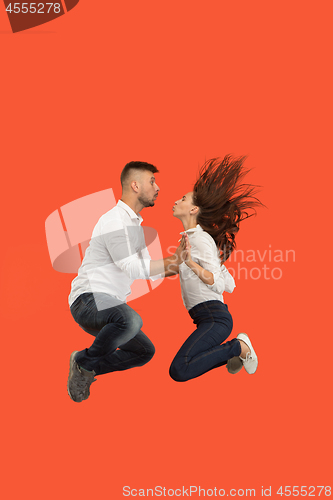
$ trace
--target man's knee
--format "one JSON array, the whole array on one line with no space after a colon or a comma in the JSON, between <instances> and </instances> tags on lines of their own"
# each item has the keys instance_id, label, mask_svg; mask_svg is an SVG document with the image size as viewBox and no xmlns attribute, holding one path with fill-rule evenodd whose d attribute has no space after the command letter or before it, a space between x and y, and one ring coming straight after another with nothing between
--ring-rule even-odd
<instances>
[{"instance_id":1,"label":"man's knee","mask_svg":"<svg viewBox=\"0 0 333 500\"><path fill-rule=\"evenodd\" d=\"M153 343L151 341L146 348L146 355L148 359L147 361L150 361L153 357L155 353L155 347Z\"/></svg>"},{"instance_id":2,"label":"man's knee","mask_svg":"<svg viewBox=\"0 0 333 500\"><path fill-rule=\"evenodd\" d=\"M145 346L144 347L144 351L141 355L142 365L143 365L149 362L153 357L155 353L155 349L154 345L150 342L146 342Z\"/></svg>"},{"instance_id":3,"label":"man's knee","mask_svg":"<svg viewBox=\"0 0 333 500\"><path fill-rule=\"evenodd\" d=\"M125 320L126 328L130 330L134 333L138 333L141 329L143 325L143 322L141 316L133 310L131 310L131 311L128 315L127 313Z\"/></svg>"}]
</instances>

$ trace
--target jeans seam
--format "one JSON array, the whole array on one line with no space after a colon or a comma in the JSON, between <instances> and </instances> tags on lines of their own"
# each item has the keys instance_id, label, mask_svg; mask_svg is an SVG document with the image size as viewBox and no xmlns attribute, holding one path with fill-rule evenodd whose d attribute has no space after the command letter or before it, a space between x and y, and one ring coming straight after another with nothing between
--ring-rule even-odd
<instances>
[{"instance_id":1,"label":"jeans seam","mask_svg":"<svg viewBox=\"0 0 333 500\"><path fill-rule=\"evenodd\" d=\"M185 361L186 364L188 365L193 362L194 363L197 361L199 361L204 358L212 354L213 353L217 352L219 348L224 346L226 344L220 344L214 348L209 350L209 352L205 352L199 357L195 357L197 358L192 361L192 360L189 362ZM232 340L234 340L233 338Z\"/></svg>"},{"instance_id":2,"label":"jeans seam","mask_svg":"<svg viewBox=\"0 0 333 500\"><path fill-rule=\"evenodd\" d=\"M132 358L131 359L131 360L135 360L141 358L147 354L148 354L148 351L144 344L142 344L137 338L136 340L141 346L144 350L145 352L136 356ZM118 366L122 364L127 362L129 360L122 360L124 361L120 361L113 364L113 366ZM100 358L101 360L110 354L106 354ZM132 337L134 338L130 340L132 340L136 337ZM115 351L112 352L116 352L116 349Z\"/></svg>"},{"instance_id":3,"label":"jeans seam","mask_svg":"<svg viewBox=\"0 0 333 500\"><path fill-rule=\"evenodd\" d=\"M201 340L201 338L213 328L215 324L215 322L210 310L209 311L211 318L212 323L211 326L196 339L195 340L191 345L188 350L185 354L185 359L187 359L188 355L188 354L190 351L199 340ZM186 363L188 362L186 361L185 361Z\"/></svg>"}]
</instances>

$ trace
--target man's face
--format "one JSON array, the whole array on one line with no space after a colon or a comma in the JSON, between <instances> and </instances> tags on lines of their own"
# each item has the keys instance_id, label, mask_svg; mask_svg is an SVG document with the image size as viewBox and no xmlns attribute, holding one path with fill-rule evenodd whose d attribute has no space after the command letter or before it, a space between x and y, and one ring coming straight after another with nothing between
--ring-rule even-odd
<instances>
[{"instance_id":1,"label":"man's face","mask_svg":"<svg viewBox=\"0 0 333 500\"><path fill-rule=\"evenodd\" d=\"M138 199L141 204L145 207L150 207L154 206L155 201L158 195L160 189L156 183L155 177L153 173L149 171L142 171L140 178L140 189Z\"/></svg>"},{"instance_id":2,"label":"man's face","mask_svg":"<svg viewBox=\"0 0 333 500\"><path fill-rule=\"evenodd\" d=\"M190 210L194 207L193 202L193 197L192 199L193 192L189 192L181 198L174 203L173 210L173 215L178 218L182 217L183 216L190 215Z\"/></svg>"}]
</instances>

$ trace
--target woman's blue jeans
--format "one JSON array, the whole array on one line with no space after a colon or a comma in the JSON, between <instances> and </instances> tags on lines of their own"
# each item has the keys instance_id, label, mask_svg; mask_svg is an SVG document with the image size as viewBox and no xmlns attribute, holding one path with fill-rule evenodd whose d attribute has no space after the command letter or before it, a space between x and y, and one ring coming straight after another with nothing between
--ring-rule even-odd
<instances>
[{"instance_id":1,"label":"woman's blue jeans","mask_svg":"<svg viewBox=\"0 0 333 500\"><path fill-rule=\"evenodd\" d=\"M217 300L213 300L200 303L188 311L197 328L184 343L176 355L170 367L170 376L176 381L180 382L189 380L199 376L214 368L225 365L230 358L240 355L241 351L240 343L236 338L226 342L225 341L229 336L232 330L233 322L231 314L229 313L227 305Z\"/></svg>"},{"instance_id":2,"label":"woman's blue jeans","mask_svg":"<svg viewBox=\"0 0 333 500\"><path fill-rule=\"evenodd\" d=\"M96 337L91 346L77 353L75 359L80 366L87 370L93 371L98 375L144 365L152 358L155 352L154 346L147 336L141 331L142 319L132 308L107 294L101 293L84 293L77 298L70 308L72 315L81 328L88 333Z\"/></svg>"}]
</instances>

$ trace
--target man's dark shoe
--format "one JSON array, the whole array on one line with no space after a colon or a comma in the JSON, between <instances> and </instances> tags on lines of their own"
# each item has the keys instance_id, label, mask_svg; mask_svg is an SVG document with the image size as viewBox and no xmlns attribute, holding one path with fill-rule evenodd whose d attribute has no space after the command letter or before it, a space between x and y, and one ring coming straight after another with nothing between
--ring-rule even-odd
<instances>
[{"instance_id":1,"label":"man's dark shoe","mask_svg":"<svg viewBox=\"0 0 333 500\"><path fill-rule=\"evenodd\" d=\"M93 377L97 374L93 371L89 371L85 370L79 366L75 360L75 357L78 351L73 351L70 357L70 368L67 386L68 393L71 399L76 402L81 402L89 398L90 392L90 386L92 382L97 380Z\"/></svg>"}]
</instances>

